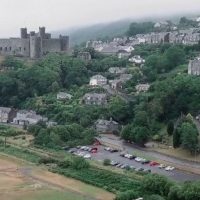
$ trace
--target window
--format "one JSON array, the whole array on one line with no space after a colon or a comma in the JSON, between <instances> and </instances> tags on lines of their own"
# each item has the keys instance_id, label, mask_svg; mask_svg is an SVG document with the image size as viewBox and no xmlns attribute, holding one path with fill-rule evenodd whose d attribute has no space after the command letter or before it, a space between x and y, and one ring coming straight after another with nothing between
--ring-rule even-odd
<instances>
[{"instance_id":1,"label":"window","mask_svg":"<svg viewBox=\"0 0 200 200\"><path fill-rule=\"evenodd\" d=\"M2 51L2 49L4 48L0 47L0 51Z\"/></svg>"},{"instance_id":2,"label":"window","mask_svg":"<svg viewBox=\"0 0 200 200\"><path fill-rule=\"evenodd\" d=\"M7 51L7 47L5 47L5 51Z\"/></svg>"},{"instance_id":3,"label":"window","mask_svg":"<svg viewBox=\"0 0 200 200\"><path fill-rule=\"evenodd\" d=\"M24 51L26 51L26 48L24 46Z\"/></svg>"},{"instance_id":4,"label":"window","mask_svg":"<svg viewBox=\"0 0 200 200\"><path fill-rule=\"evenodd\" d=\"M20 52L22 49L22 47L19 47Z\"/></svg>"},{"instance_id":5,"label":"window","mask_svg":"<svg viewBox=\"0 0 200 200\"><path fill-rule=\"evenodd\" d=\"M10 52L12 49L12 47L9 47Z\"/></svg>"}]
</instances>

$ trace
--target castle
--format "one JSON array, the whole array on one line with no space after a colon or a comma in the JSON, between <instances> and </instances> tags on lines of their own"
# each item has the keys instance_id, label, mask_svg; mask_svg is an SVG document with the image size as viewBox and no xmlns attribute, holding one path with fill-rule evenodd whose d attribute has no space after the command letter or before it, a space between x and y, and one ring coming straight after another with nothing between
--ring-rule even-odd
<instances>
[{"instance_id":1,"label":"castle","mask_svg":"<svg viewBox=\"0 0 200 200\"><path fill-rule=\"evenodd\" d=\"M51 34L45 32L45 27L39 27L39 31L37 34L35 31L31 31L28 35L27 30L27 28L22 28L20 29L21 33L21 37L19 38L0 39L0 55L7 56L11 55L24 57L28 57L32 59L36 59L41 57L49 53L58 52L67 52L69 48L69 36L64 36L60 35L59 38L51 38Z\"/></svg>"}]
</instances>

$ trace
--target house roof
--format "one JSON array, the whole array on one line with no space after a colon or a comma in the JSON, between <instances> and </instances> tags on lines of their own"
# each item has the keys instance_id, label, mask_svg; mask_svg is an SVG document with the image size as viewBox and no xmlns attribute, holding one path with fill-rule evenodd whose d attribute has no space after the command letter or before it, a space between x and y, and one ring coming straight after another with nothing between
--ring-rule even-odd
<instances>
[{"instance_id":1,"label":"house roof","mask_svg":"<svg viewBox=\"0 0 200 200\"><path fill-rule=\"evenodd\" d=\"M95 123L97 126L97 124L100 125L110 125L111 123L117 125L118 125L118 122L111 120L98 119Z\"/></svg>"},{"instance_id":2,"label":"house roof","mask_svg":"<svg viewBox=\"0 0 200 200\"><path fill-rule=\"evenodd\" d=\"M107 80L107 78L101 75L95 75L90 78L91 79L97 79L98 80L103 79Z\"/></svg>"},{"instance_id":3,"label":"house roof","mask_svg":"<svg viewBox=\"0 0 200 200\"><path fill-rule=\"evenodd\" d=\"M105 98L108 96L104 93L86 93L83 98L93 97L98 98Z\"/></svg>"},{"instance_id":4,"label":"house roof","mask_svg":"<svg viewBox=\"0 0 200 200\"><path fill-rule=\"evenodd\" d=\"M69 98L73 97L71 96L73 95L63 92L59 92L57 95L57 97L66 98L68 97Z\"/></svg>"}]
</instances>

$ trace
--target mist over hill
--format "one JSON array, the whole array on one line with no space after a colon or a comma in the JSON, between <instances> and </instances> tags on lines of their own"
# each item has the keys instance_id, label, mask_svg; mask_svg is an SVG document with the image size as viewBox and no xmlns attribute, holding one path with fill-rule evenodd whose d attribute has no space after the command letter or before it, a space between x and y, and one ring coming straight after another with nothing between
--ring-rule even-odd
<instances>
[{"instance_id":1,"label":"mist over hill","mask_svg":"<svg viewBox=\"0 0 200 200\"><path fill-rule=\"evenodd\" d=\"M129 25L133 22L146 22L150 21L154 22L166 20L170 20L176 23L177 22L179 21L180 17L185 16L192 18L193 17L197 15L195 14L182 14L184 15L168 16L156 17L152 17L136 19L123 19L123 20L106 23L95 24L82 27L77 27L60 30L58 30L51 33L55 36L58 36L59 34L68 35L70 36L70 46L73 47L74 45L78 45L89 40L103 38L111 38L124 35L127 31L129 27Z\"/></svg>"}]
</instances>

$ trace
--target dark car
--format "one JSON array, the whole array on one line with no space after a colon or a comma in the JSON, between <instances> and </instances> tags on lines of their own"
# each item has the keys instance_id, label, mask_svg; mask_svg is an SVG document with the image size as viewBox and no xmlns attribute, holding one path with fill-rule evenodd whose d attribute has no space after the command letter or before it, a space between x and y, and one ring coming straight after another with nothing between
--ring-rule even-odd
<instances>
[{"instance_id":1,"label":"dark car","mask_svg":"<svg viewBox=\"0 0 200 200\"><path fill-rule=\"evenodd\" d=\"M112 153L117 152L119 151L116 149L110 149L111 154Z\"/></svg>"},{"instance_id":2,"label":"dark car","mask_svg":"<svg viewBox=\"0 0 200 200\"><path fill-rule=\"evenodd\" d=\"M123 157L125 156L125 153L120 153L120 156Z\"/></svg>"},{"instance_id":3,"label":"dark car","mask_svg":"<svg viewBox=\"0 0 200 200\"><path fill-rule=\"evenodd\" d=\"M140 163L144 164L149 164L151 162L148 160L146 160Z\"/></svg>"}]
</instances>

